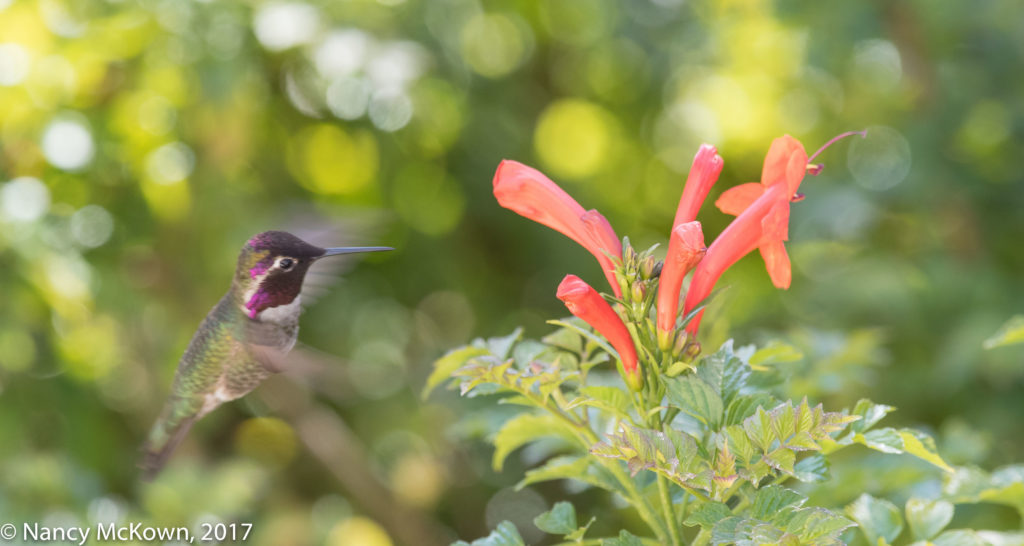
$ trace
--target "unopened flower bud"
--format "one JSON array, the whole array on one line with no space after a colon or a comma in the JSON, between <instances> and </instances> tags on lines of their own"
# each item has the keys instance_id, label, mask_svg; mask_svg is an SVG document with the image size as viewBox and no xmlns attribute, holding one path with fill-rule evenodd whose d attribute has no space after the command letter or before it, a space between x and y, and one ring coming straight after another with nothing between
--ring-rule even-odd
<instances>
[{"instance_id":1,"label":"unopened flower bud","mask_svg":"<svg viewBox=\"0 0 1024 546\"><path fill-rule=\"evenodd\" d=\"M642 282L634 282L631 288L631 296L634 302L641 302L644 300L646 293L645 284Z\"/></svg>"},{"instance_id":2,"label":"unopened flower bud","mask_svg":"<svg viewBox=\"0 0 1024 546\"><path fill-rule=\"evenodd\" d=\"M701 353L701 347L700 343L694 340L685 347L684 353L687 358L692 361L694 359Z\"/></svg>"},{"instance_id":3,"label":"unopened flower bud","mask_svg":"<svg viewBox=\"0 0 1024 546\"><path fill-rule=\"evenodd\" d=\"M626 248L625 255L625 262L627 271L635 271L638 259L638 255L633 247L631 246Z\"/></svg>"},{"instance_id":4,"label":"unopened flower bud","mask_svg":"<svg viewBox=\"0 0 1024 546\"><path fill-rule=\"evenodd\" d=\"M819 174L823 171L824 164L820 164L808 163L806 169L807 174L815 176Z\"/></svg>"},{"instance_id":5,"label":"unopened flower bud","mask_svg":"<svg viewBox=\"0 0 1024 546\"><path fill-rule=\"evenodd\" d=\"M689 334L684 330L682 330L677 333L672 348L672 355L678 355L682 354L684 350L689 339Z\"/></svg>"},{"instance_id":6,"label":"unopened flower bud","mask_svg":"<svg viewBox=\"0 0 1024 546\"><path fill-rule=\"evenodd\" d=\"M642 278L646 280L651 279L654 275L654 270L658 263L656 259L652 255L648 255L643 260L640 267L640 271Z\"/></svg>"}]
</instances>

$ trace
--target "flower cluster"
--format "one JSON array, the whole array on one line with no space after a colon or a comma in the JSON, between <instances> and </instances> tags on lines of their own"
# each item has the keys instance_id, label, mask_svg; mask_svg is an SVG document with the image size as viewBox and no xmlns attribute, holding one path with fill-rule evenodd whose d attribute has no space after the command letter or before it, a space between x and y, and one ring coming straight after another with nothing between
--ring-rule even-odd
<instances>
[{"instance_id":1,"label":"flower cluster","mask_svg":"<svg viewBox=\"0 0 1024 546\"><path fill-rule=\"evenodd\" d=\"M823 166L810 163L822 150L840 138L856 133L843 133L829 142L809 158L801 142L787 135L774 140L766 156L760 180L726 189L715 203L720 210L736 217L707 248L702 227L696 216L723 168L723 160L712 145L702 145L696 154L676 212L664 261L658 264L649 250L638 254L626 239L620 241L609 222L597 210L586 210L544 174L518 162L506 160L499 165L493 180L494 194L501 206L561 232L581 245L597 258L614 295L606 297L575 275L566 275L556 293L572 314L585 322L608 340L618 354L620 370L626 383L636 392L644 387L644 367L656 367L670 375L683 371L701 350L696 338L703 312L701 307L724 272L746 254L759 249L774 286L787 290L791 282L791 267L784 243L788 238L789 204L803 198L797 191L806 173L818 174ZM685 277L692 271L692 279L679 307Z\"/></svg>"}]
</instances>

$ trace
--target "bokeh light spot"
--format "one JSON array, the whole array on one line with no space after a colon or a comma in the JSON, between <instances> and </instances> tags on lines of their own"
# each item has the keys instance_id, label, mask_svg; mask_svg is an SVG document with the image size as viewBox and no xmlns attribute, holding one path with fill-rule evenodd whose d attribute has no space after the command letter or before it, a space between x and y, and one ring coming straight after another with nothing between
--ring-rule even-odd
<instances>
[{"instance_id":1,"label":"bokeh light spot","mask_svg":"<svg viewBox=\"0 0 1024 546\"><path fill-rule=\"evenodd\" d=\"M19 177L0 187L0 211L5 219L27 222L36 220L46 213L50 205L50 191L38 178L28 177Z\"/></svg>"},{"instance_id":2,"label":"bokeh light spot","mask_svg":"<svg viewBox=\"0 0 1024 546\"><path fill-rule=\"evenodd\" d=\"M555 176L581 178L596 174L604 167L612 149L613 131L611 116L601 107L587 101L576 99L563 99L552 104L542 112L535 131L534 140L536 150L541 159Z\"/></svg>"},{"instance_id":3,"label":"bokeh light spot","mask_svg":"<svg viewBox=\"0 0 1024 546\"><path fill-rule=\"evenodd\" d=\"M146 171L150 179L160 184L172 184L185 180L191 173L194 166L194 154L188 146L178 141L161 146L148 155L146 161Z\"/></svg>"},{"instance_id":4,"label":"bokeh light spot","mask_svg":"<svg viewBox=\"0 0 1024 546\"><path fill-rule=\"evenodd\" d=\"M382 91L374 94L370 101L368 112L369 118L378 129L389 132L397 131L406 125L410 121L413 111L412 102L405 93L397 91Z\"/></svg>"},{"instance_id":5,"label":"bokeh light spot","mask_svg":"<svg viewBox=\"0 0 1024 546\"><path fill-rule=\"evenodd\" d=\"M474 16L467 21L461 32L461 49L463 57L474 71L486 77L497 78L506 75L515 69L525 60L530 48L529 37L524 29L509 17L501 14L485 14L481 13Z\"/></svg>"},{"instance_id":6,"label":"bokeh light spot","mask_svg":"<svg viewBox=\"0 0 1024 546\"><path fill-rule=\"evenodd\" d=\"M326 36L315 49L312 58L314 65L319 73L326 78L337 78L351 75L363 67L368 51L373 44L372 38L366 33L357 29L334 30Z\"/></svg>"},{"instance_id":7,"label":"bokeh light spot","mask_svg":"<svg viewBox=\"0 0 1024 546\"><path fill-rule=\"evenodd\" d=\"M908 141L896 130L888 127L876 126L868 129L866 138L854 137L850 145L848 160L848 166L856 181L862 186L870 190L883 191L894 187L905 179L911 168L911 150Z\"/></svg>"},{"instance_id":8,"label":"bokeh light spot","mask_svg":"<svg viewBox=\"0 0 1024 546\"><path fill-rule=\"evenodd\" d=\"M396 89L403 89L422 74L426 66L428 56L421 46L411 41L398 41L384 44L377 48L366 67L366 75L376 88L385 90Z\"/></svg>"},{"instance_id":9,"label":"bokeh light spot","mask_svg":"<svg viewBox=\"0 0 1024 546\"><path fill-rule=\"evenodd\" d=\"M871 39L859 43L854 47L853 64L853 76L865 89L869 89L876 93L883 93L893 91L901 80L903 71L900 53L893 43L880 39Z\"/></svg>"},{"instance_id":10,"label":"bokeh light spot","mask_svg":"<svg viewBox=\"0 0 1024 546\"><path fill-rule=\"evenodd\" d=\"M413 228L428 235L438 236L452 231L459 222L465 207L465 199L457 182L453 179L440 167L433 164L422 163L406 165L398 174L395 179L393 192L396 212Z\"/></svg>"},{"instance_id":11,"label":"bokeh light spot","mask_svg":"<svg viewBox=\"0 0 1024 546\"><path fill-rule=\"evenodd\" d=\"M319 25L319 13L316 8L308 4L297 2L284 2L282 3L269 3L261 7L256 13L254 23L254 30L258 40L267 49L273 51L279 51L310 42L314 37Z\"/></svg>"},{"instance_id":12,"label":"bokeh light spot","mask_svg":"<svg viewBox=\"0 0 1024 546\"><path fill-rule=\"evenodd\" d=\"M420 453L406 453L398 459L391 471L390 478L392 489L404 502L410 505L428 509L434 506L444 490L445 484L443 469L436 459L428 454Z\"/></svg>"},{"instance_id":13,"label":"bokeh light spot","mask_svg":"<svg viewBox=\"0 0 1024 546\"><path fill-rule=\"evenodd\" d=\"M27 51L21 45L14 43L5 43L0 45L0 86L13 86L22 82L29 73L30 65L30 57Z\"/></svg>"},{"instance_id":14,"label":"bokeh light spot","mask_svg":"<svg viewBox=\"0 0 1024 546\"><path fill-rule=\"evenodd\" d=\"M333 114L340 119L351 120L357 119L366 113L371 92L371 87L367 81L358 77L341 77L330 84L326 91L326 104Z\"/></svg>"},{"instance_id":15,"label":"bokeh light spot","mask_svg":"<svg viewBox=\"0 0 1024 546\"><path fill-rule=\"evenodd\" d=\"M356 516L339 522L329 533L327 540L328 546L391 546L394 544L385 530L376 522L366 517Z\"/></svg>"},{"instance_id":16,"label":"bokeh light spot","mask_svg":"<svg viewBox=\"0 0 1024 546\"><path fill-rule=\"evenodd\" d=\"M41 141L41 145L44 155L49 163L63 170L78 170L85 166L92 160L95 149L92 136L84 122L68 117L53 120L45 129Z\"/></svg>"},{"instance_id":17,"label":"bokeh light spot","mask_svg":"<svg viewBox=\"0 0 1024 546\"><path fill-rule=\"evenodd\" d=\"M293 459L297 451L297 442L295 433L289 425L280 419L267 417L250 418L242 423L239 427L235 437L235 446L239 452L271 466L278 467L284 466Z\"/></svg>"},{"instance_id":18,"label":"bokeh light spot","mask_svg":"<svg viewBox=\"0 0 1024 546\"><path fill-rule=\"evenodd\" d=\"M81 245L90 248L94 248L102 245L110 238L114 227L113 217L106 209L97 205L87 205L74 213L70 220L70 228L71 234L75 241Z\"/></svg>"},{"instance_id":19,"label":"bokeh light spot","mask_svg":"<svg viewBox=\"0 0 1024 546\"><path fill-rule=\"evenodd\" d=\"M378 168L378 146L374 137L369 131L356 131L349 133L334 125L318 124L305 129L291 140L288 153L289 165L301 184L312 191L322 194L354 194L371 185L375 180Z\"/></svg>"}]
</instances>

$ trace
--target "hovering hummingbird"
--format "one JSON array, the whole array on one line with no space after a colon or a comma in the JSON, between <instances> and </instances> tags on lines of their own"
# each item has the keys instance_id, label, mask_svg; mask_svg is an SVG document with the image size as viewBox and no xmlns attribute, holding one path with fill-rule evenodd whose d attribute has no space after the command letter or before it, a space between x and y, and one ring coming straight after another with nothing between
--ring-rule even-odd
<instances>
[{"instance_id":1,"label":"hovering hummingbird","mask_svg":"<svg viewBox=\"0 0 1024 546\"><path fill-rule=\"evenodd\" d=\"M152 479L162 468L170 455L196 421L225 402L239 398L250 392L271 374L282 371L282 358L295 346L301 309L301 290L309 267L321 258L346 254L393 250L388 247L354 247L320 248L284 231L267 231L250 238L240 253L230 290L213 308L199 326L178 365L170 395L143 448L143 459L140 464L144 479Z\"/></svg>"}]
</instances>

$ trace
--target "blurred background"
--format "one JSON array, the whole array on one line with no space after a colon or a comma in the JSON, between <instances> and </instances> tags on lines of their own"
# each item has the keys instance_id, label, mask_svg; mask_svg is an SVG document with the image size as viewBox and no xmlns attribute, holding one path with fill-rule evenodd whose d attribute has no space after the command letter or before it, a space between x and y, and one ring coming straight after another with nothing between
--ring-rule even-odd
<instances>
[{"instance_id":1,"label":"blurred background","mask_svg":"<svg viewBox=\"0 0 1024 546\"><path fill-rule=\"evenodd\" d=\"M419 393L433 358L475 336L502 336L522 324L531 337L548 332L545 320L566 314L553 291L566 272L600 283L601 273L591 256L563 236L496 206L490 178L502 157L537 166L641 247L664 242L691 159L702 141L717 145L726 167L701 216L709 242L730 220L710 204L724 188L757 179L771 139L789 132L813 150L840 131L869 128L868 138L845 140L821 155L825 173L803 183L806 200L794 206L789 250L794 263L793 289L776 292L756 255L729 271L704 323L707 347L733 336L740 344L781 339L803 351L788 389L838 408L865 396L900 408L889 420L931 430L950 462L988 467L1024 460L1024 351L1020 345L984 351L981 343L1024 306L1024 194L1019 158L1024 157L1024 14L1015 0L854 2L627 0L378 0L255 2L164 0L0 0L0 513L5 521L153 523L253 522L253 544L438 544L481 535L503 518L515 520L529 542L546 540L528 521L562 496L575 499L582 517L605 510L603 497L556 483L514 492L510 487L538 454L519 453L496 475L482 436L508 411L442 391L421 404ZM300 341L321 351L314 372L274 378L247 399L227 405L199 423L155 484L136 482L137 449L166 396L176 363L200 320L228 287L239 247L254 233L300 222L348 226L349 244L391 244L397 251L363 260L303 316ZM860 475L858 485L884 494L887 483ZM1012 515L987 512L989 526L1013 524ZM610 533L620 521L594 525Z\"/></svg>"}]
</instances>

